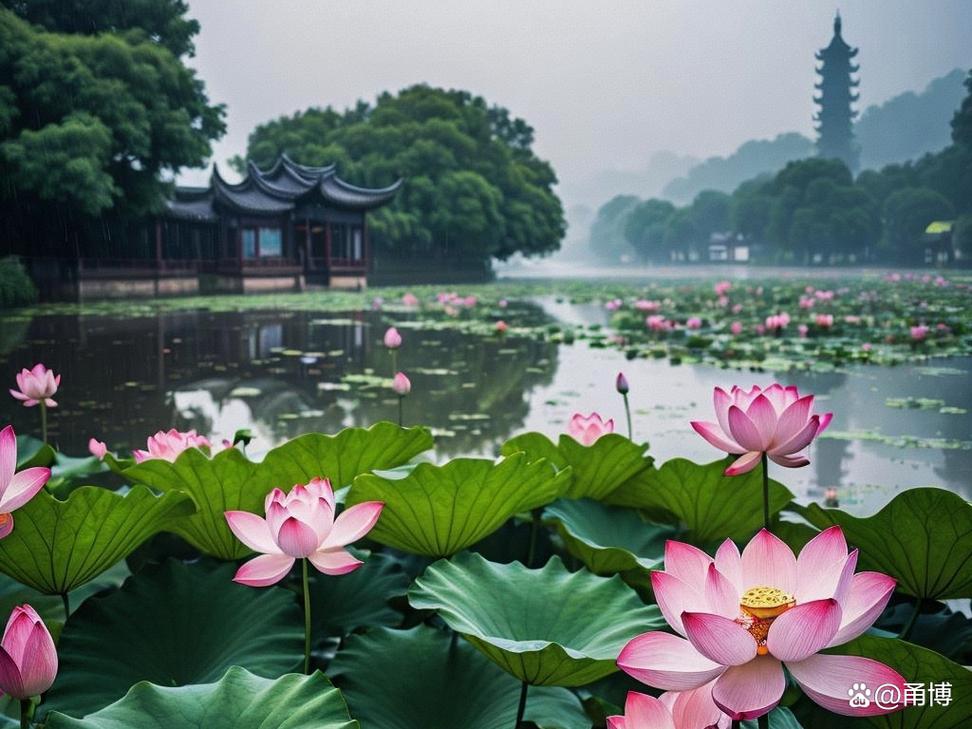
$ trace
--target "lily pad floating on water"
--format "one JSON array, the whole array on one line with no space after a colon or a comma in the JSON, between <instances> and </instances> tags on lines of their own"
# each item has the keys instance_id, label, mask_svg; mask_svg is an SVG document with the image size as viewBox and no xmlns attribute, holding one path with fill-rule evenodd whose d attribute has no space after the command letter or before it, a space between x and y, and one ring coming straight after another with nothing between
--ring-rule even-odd
<instances>
[{"instance_id":1,"label":"lily pad floating on water","mask_svg":"<svg viewBox=\"0 0 972 729\"><path fill-rule=\"evenodd\" d=\"M541 569L528 569L518 562L503 565L489 562L478 554L467 552L431 565L409 590L409 601L413 608L436 610L445 622L501 667L520 680L535 685L572 687L587 684L618 670L615 661L622 647L635 635L666 625L657 606L646 606L620 578L597 577L585 571L569 572L558 557L554 557Z\"/></svg>"},{"instance_id":2,"label":"lily pad floating on water","mask_svg":"<svg viewBox=\"0 0 972 729\"><path fill-rule=\"evenodd\" d=\"M66 624L58 645L60 665L57 679L47 695L44 708L75 716L85 716L121 698L136 681L145 680L165 687L217 681L230 666L241 666L259 675L275 677L299 667L303 646L300 610L292 592L278 587L255 590L232 582L234 565L222 565L215 569L170 560L147 568L127 580L119 591L85 601Z\"/></svg>"},{"instance_id":3,"label":"lily pad floating on water","mask_svg":"<svg viewBox=\"0 0 972 729\"><path fill-rule=\"evenodd\" d=\"M525 452L530 460L545 458L561 470L570 465L573 473L572 482L566 494L567 498L583 498L602 499L638 473L651 465L651 459L644 456L648 444L637 444L622 436L614 433L603 436L589 446L584 446L568 435L562 434L556 445L542 433L531 432L516 436L502 445L501 453L507 456L517 452Z\"/></svg>"},{"instance_id":4,"label":"lily pad floating on water","mask_svg":"<svg viewBox=\"0 0 972 729\"><path fill-rule=\"evenodd\" d=\"M14 531L0 542L0 570L21 583L47 594L65 594L92 580L124 558L142 543L160 531L175 530L196 511L191 497L179 491L157 496L144 486L135 486L125 494L94 486L81 486L61 501L44 488L27 504L16 511Z\"/></svg>"},{"instance_id":5,"label":"lily pad floating on water","mask_svg":"<svg viewBox=\"0 0 972 729\"><path fill-rule=\"evenodd\" d=\"M351 636L329 667L329 674L340 687L353 713L363 724L364 729L510 729L515 722L520 684L466 642L454 643L447 633L422 625L406 630L381 629L364 634ZM541 729L589 729L590 723L578 698L567 689L552 687L533 687L529 693L525 718Z\"/></svg>"},{"instance_id":6,"label":"lily pad floating on water","mask_svg":"<svg viewBox=\"0 0 972 729\"><path fill-rule=\"evenodd\" d=\"M350 719L343 697L324 675L318 672L308 676L288 674L275 680L255 675L240 667L230 667L217 682L177 687L161 686L146 682L137 683L123 698L81 719L73 718L57 712L49 713L46 725L48 729L170 729L177 727L205 727L209 729L265 729L272 726L283 726L284 716L287 729L358 729L358 723Z\"/></svg>"},{"instance_id":7,"label":"lily pad floating on water","mask_svg":"<svg viewBox=\"0 0 972 729\"><path fill-rule=\"evenodd\" d=\"M347 505L376 500L385 502L381 518L369 535L374 541L412 553L435 557L450 556L488 536L515 514L525 512L551 502L561 496L569 478L569 471L556 472L546 460L528 462L524 454L519 453L497 462L487 459L457 458L442 466L423 463L404 476L391 478L370 474L356 478L347 497Z\"/></svg>"}]
</instances>

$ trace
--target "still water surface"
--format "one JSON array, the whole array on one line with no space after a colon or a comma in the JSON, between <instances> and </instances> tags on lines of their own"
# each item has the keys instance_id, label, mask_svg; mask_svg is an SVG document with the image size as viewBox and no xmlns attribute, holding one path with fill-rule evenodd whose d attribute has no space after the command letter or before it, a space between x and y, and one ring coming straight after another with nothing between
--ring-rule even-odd
<instances>
[{"instance_id":1,"label":"still water surface","mask_svg":"<svg viewBox=\"0 0 972 729\"><path fill-rule=\"evenodd\" d=\"M619 350L590 348L585 342L558 344L525 337L483 338L445 327L409 328L409 322L371 311L342 315L271 311L216 313L203 311L134 318L99 316L38 316L28 323L6 326L0 342L0 379L11 384L18 368L42 360L64 376L51 421L52 439L69 454L82 454L91 435L120 451L144 446L145 437L162 427L194 428L218 441L247 426L257 435L250 452L258 453L307 430L328 432L397 417L397 401L381 381L392 373L392 362L380 339L389 322L401 323L405 342L397 365L413 379L413 393L405 402L405 422L434 427L439 458L473 454L493 455L504 440L527 429L557 435L573 412L597 410L624 426L623 405L613 386L615 373L623 369L630 381L635 437L648 440L659 462L678 455L705 462L721 455L691 431L690 419L711 419L711 391L714 386L765 384L778 379L819 395L819 408L836 412L830 432L842 437L821 439L810 448L810 467L774 473L802 500L821 499L826 487L837 487L842 507L860 514L873 513L899 490L917 486L943 486L972 497L972 414L972 359L954 359L893 368L868 366L827 373L750 373L699 365L671 365L665 360L626 360ZM516 313L534 320L599 323L602 309L540 300ZM36 412L19 407L11 400L0 409L1 422L13 422L20 434L36 431ZM888 398L925 398L924 409L889 407Z\"/></svg>"}]
</instances>

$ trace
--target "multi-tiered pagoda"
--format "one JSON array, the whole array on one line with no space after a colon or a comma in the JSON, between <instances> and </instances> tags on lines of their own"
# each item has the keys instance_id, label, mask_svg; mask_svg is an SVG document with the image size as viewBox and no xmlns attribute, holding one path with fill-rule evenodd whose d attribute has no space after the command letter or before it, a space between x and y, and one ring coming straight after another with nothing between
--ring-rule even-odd
<instances>
[{"instance_id":1,"label":"multi-tiered pagoda","mask_svg":"<svg viewBox=\"0 0 972 729\"><path fill-rule=\"evenodd\" d=\"M829 45L815 54L821 65L816 69L821 81L814 85L818 92L813 101L820 107L814 118L818 134L817 143L818 156L841 159L853 172L858 168L859 152L854 140L853 121L858 113L852 108L859 96L854 91L860 81L852 76L860 69L853 61L859 50L848 45L842 37L842 22L838 11L834 21L834 35Z\"/></svg>"}]
</instances>

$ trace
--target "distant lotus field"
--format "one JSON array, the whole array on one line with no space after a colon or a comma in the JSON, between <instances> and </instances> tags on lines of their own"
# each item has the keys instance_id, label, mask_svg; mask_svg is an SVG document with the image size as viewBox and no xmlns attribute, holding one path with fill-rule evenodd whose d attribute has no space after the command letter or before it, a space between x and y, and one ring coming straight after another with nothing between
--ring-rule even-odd
<instances>
[{"instance_id":1,"label":"distant lotus field","mask_svg":"<svg viewBox=\"0 0 972 729\"><path fill-rule=\"evenodd\" d=\"M892 363L970 354L969 284L960 278L892 274L857 279L606 283L500 283L444 290L428 287L334 294L125 303L132 310L260 306L278 309L381 310L390 325L380 340L390 363L381 384L398 403L398 417L331 433L304 433L256 456L249 430L218 442L207 433L166 427L140 435L145 447L123 451L91 431L87 453L59 453L48 434L76 374L28 361L9 387L8 408L28 408L34 428L0 428L0 610L7 622L0 646L0 727L86 729L203 727L245 729L673 729L902 727L946 729L972 726L972 624L963 608L972 596L972 505L953 491L929 487L903 490L876 514L855 517L832 504L798 503L786 483L843 403L821 402L785 382L750 387L741 369L835 368L852 363ZM458 327L490 337L574 338L642 357L725 364L725 384L708 393L709 416L679 425L712 452L709 461L653 458L650 432L633 433L625 373L604 372L616 395L596 412L576 412L557 437L526 431L504 440L494 457L438 458L430 428L402 425L413 383L396 359L420 328ZM570 324L537 317L537 300L598 311L603 323ZM86 304L87 314L112 313L121 303ZM69 305L49 305L36 311L69 312Z\"/></svg>"}]
</instances>

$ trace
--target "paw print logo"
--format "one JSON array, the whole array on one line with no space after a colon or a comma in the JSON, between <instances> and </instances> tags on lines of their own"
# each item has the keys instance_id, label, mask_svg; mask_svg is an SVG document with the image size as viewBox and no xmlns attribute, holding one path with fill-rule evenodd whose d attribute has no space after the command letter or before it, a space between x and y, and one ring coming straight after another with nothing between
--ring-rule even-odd
<instances>
[{"instance_id":1,"label":"paw print logo","mask_svg":"<svg viewBox=\"0 0 972 729\"><path fill-rule=\"evenodd\" d=\"M849 698L849 706L857 708L867 708L871 703L872 690L864 683L854 683L851 688L847 691Z\"/></svg>"}]
</instances>

